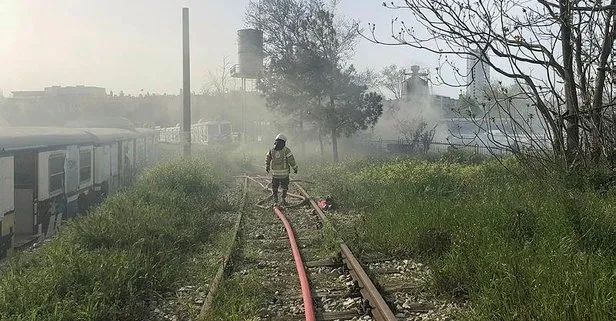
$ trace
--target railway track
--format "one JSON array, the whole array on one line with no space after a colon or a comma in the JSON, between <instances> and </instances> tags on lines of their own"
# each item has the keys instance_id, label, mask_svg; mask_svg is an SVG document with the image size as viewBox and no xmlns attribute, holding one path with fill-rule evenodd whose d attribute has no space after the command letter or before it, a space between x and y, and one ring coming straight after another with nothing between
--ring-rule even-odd
<instances>
[{"instance_id":1,"label":"railway track","mask_svg":"<svg viewBox=\"0 0 616 321\"><path fill-rule=\"evenodd\" d=\"M288 198L290 205L283 207L274 206L269 196L269 178L262 176L241 176L244 187L241 212L235 227L236 242L222 259L220 268L201 310L200 320L218 319L211 314L212 303L219 283L226 274L230 278L248 277L260 283L266 301L256 320L453 320L450 316L461 309L455 304L438 300L425 293L430 272L427 267L412 260L372 260L361 263L343 241L328 217L298 182L292 184ZM258 201L253 207L249 200Z\"/></svg>"},{"instance_id":2,"label":"railway track","mask_svg":"<svg viewBox=\"0 0 616 321\"><path fill-rule=\"evenodd\" d=\"M324 214L301 186L295 182L290 194L290 205L284 208L274 206L268 198L257 203L261 208L254 210L246 210L237 247L238 255L231 275L253 273L260 276L265 287L272 290L271 299L263 310L261 317L268 320L398 320L395 316L357 259L348 247L338 239L335 230ZM204 320L210 313L211 303L217 285L223 274L228 257L224 256L221 267L202 310L201 316ZM268 186L268 179L264 177L243 177L245 181L251 181L258 189L250 191L262 198L266 194L258 190L266 190ZM289 249L290 242L296 255L294 260Z\"/></svg>"}]
</instances>

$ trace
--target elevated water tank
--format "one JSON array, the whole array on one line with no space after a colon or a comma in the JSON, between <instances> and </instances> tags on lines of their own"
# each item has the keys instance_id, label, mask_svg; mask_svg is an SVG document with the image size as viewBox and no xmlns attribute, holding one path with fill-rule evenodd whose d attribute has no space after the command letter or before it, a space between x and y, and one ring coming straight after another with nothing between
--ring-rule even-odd
<instances>
[{"instance_id":1,"label":"elevated water tank","mask_svg":"<svg viewBox=\"0 0 616 321\"><path fill-rule=\"evenodd\" d=\"M242 78L253 79L260 78L263 64L263 32L255 29L243 29L238 31L238 65L237 76Z\"/></svg>"}]
</instances>

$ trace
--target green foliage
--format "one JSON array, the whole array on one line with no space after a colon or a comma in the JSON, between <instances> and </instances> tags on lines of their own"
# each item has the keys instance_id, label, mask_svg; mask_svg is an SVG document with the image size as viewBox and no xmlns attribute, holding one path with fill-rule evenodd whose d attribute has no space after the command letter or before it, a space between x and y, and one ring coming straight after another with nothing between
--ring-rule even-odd
<instances>
[{"instance_id":1,"label":"green foliage","mask_svg":"<svg viewBox=\"0 0 616 321\"><path fill-rule=\"evenodd\" d=\"M490 158L488 157L469 150L452 148L448 148L446 152L440 155L440 161L448 163L471 164L480 164L484 162Z\"/></svg>"},{"instance_id":2,"label":"green foliage","mask_svg":"<svg viewBox=\"0 0 616 321\"><path fill-rule=\"evenodd\" d=\"M615 213L616 194L611 192L597 192L592 179L578 179L576 186L570 182L571 176L549 173L530 172L514 160L504 159L506 168L496 161L480 164L461 164L453 162L431 162L416 160L393 160L371 165L366 161L336 165L323 170L322 183L343 208L359 208L364 214L357 226L348 229L345 238L362 251L402 257L419 256L429 261L433 269L433 286L437 292L457 298L470 300L474 308L463 318L471 320L609 320L616 314L616 221ZM473 163L464 158L453 159L465 163Z\"/></svg>"},{"instance_id":3,"label":"green foliage","mask_svg":"<svg viewBox=\"0 0 616 321\"><path fill-rule=\"evenodd\" d=\"M240 321L253 320L247 316L259 315L263 307L267 304L266 298L271 296L271 290L264 287L259 280L259 277L255 277L250 275L244 276L237 276L223 281L222 285L217 295L214 300L213 311L207 320L235 320ZM253 319L258 320L258 317Z\"/></svg>"},{"instance_id":4,"label":"green foliage","mask_svg":"<svg viewBox=\"0 0 616 321\"><path fill-rule=\"evenodd\" d=\"M260 89L264 94L268 107L277 110L298 123L306 121L315 124L320 137L331 135L334 160L338 159L337 145L334 141L343 134L349 136L356 132L373 126L381 115L383 107L381 95L368 91L368 87L352 65L345 61L346 55L351 53L356 39L358 35L354 26L348 26L344 23L338 23L335 10L319 0L302 1L297 0L250 1L247 19L250 24L264 32L264 45L267 55L263 76L259 84Z\"/></svg>"},{"instance_id":5,"label":"green foliage","mask_svg":"<svg viewBox=\"0 0 616 321\"><path fill-rule=\"evenodd\" d=\"M220 181L210 165L195 161L181 161L155 167L146 171L138 184L132 189L111 197L91 213L70 223L48 244L35 253L18 256L7 265L0 276L0 320L149 320L145 302L156 292L163 292L183 275L179 274L188 257L217 230L209 215L220 188Z\"/></svg>"},{"instance_id":6,"label":"green foliage","mask_svg":"<svg viewBox=\"0 0 616 321\"><path fill-rule=\"evenodd\" d=\"M460 116L467 117L475 117L478 115L483 115L484 113L478 101L468 96L460 94L458 98L457 110L449 111L451 115L456 117Z\"/></svg>"}]
</instances>

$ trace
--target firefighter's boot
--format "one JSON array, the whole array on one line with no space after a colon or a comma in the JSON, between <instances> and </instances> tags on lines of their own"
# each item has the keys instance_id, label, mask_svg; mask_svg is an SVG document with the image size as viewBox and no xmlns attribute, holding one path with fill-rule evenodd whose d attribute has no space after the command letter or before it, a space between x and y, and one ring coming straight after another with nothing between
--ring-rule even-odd
<instances>
[{"instance_id":1,"label":"firefighter's boot","mask_svg":"<svg viewBox=\"0 0 616 321\"><path fill-rule=\"evenodd\" d=\"M278 195L277 191L273 191L275 192L272 192L272 198L274 203L277 204L278 202Z\"/></svg>"},{"instance_id":2,"label":"firefighter's boot","mask_svg":"<svg viewBox=\"0 0 616 321\"><path fill-rule=\"evenodd\" d=\"M281 205L285 206L289 204L286 202L287 190L282 190L282 198Z\"/></svg>"}]
</instances>

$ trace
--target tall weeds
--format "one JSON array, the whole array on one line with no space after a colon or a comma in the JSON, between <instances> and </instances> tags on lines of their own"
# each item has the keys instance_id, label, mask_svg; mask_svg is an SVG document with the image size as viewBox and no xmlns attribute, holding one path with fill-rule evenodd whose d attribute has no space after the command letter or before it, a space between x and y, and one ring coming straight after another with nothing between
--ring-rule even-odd
<instances>
[{"instance_id":1,"label":"tall weeds","mask_svg":"<svg viewBox=\"0 0 616 321\"><path fill-rule=\"evenodd\" d=\"M462 318L469 320L614 320L616 316L616 194L591 188L592 181L581 179L571 185L570 177L547 172L530 172L512 160L505 160L506 169L499 163L464 165L448 162L431 162L415 160L399 160L372 165L364 162L338 165L323 170L322 183L344 207L362 210L363 217L353 235L348 236L361 250L405 257L420 256L432 263L434 289L442 294L472 302L474 309Z\"/></svg>"},{"instance_id":2,"label":"tall weeds","mask_svg":"<svg viewBox=\"0 0 616 321\"><path fill-rule=\"evenodd\" d=\"M194 251L217 230L209 215L214 209L214 204L221 187L221 178L210 165L197 161L180 161L155 167L145 172L137 185L133 188L110 198L88 215L79 218L67 226L48 244L33 254L17 256L0 274L0 320L148 320L146 302L154 293L166 291L171 284L180 278L181 267Z\"/></svg>"}]
</instances>

